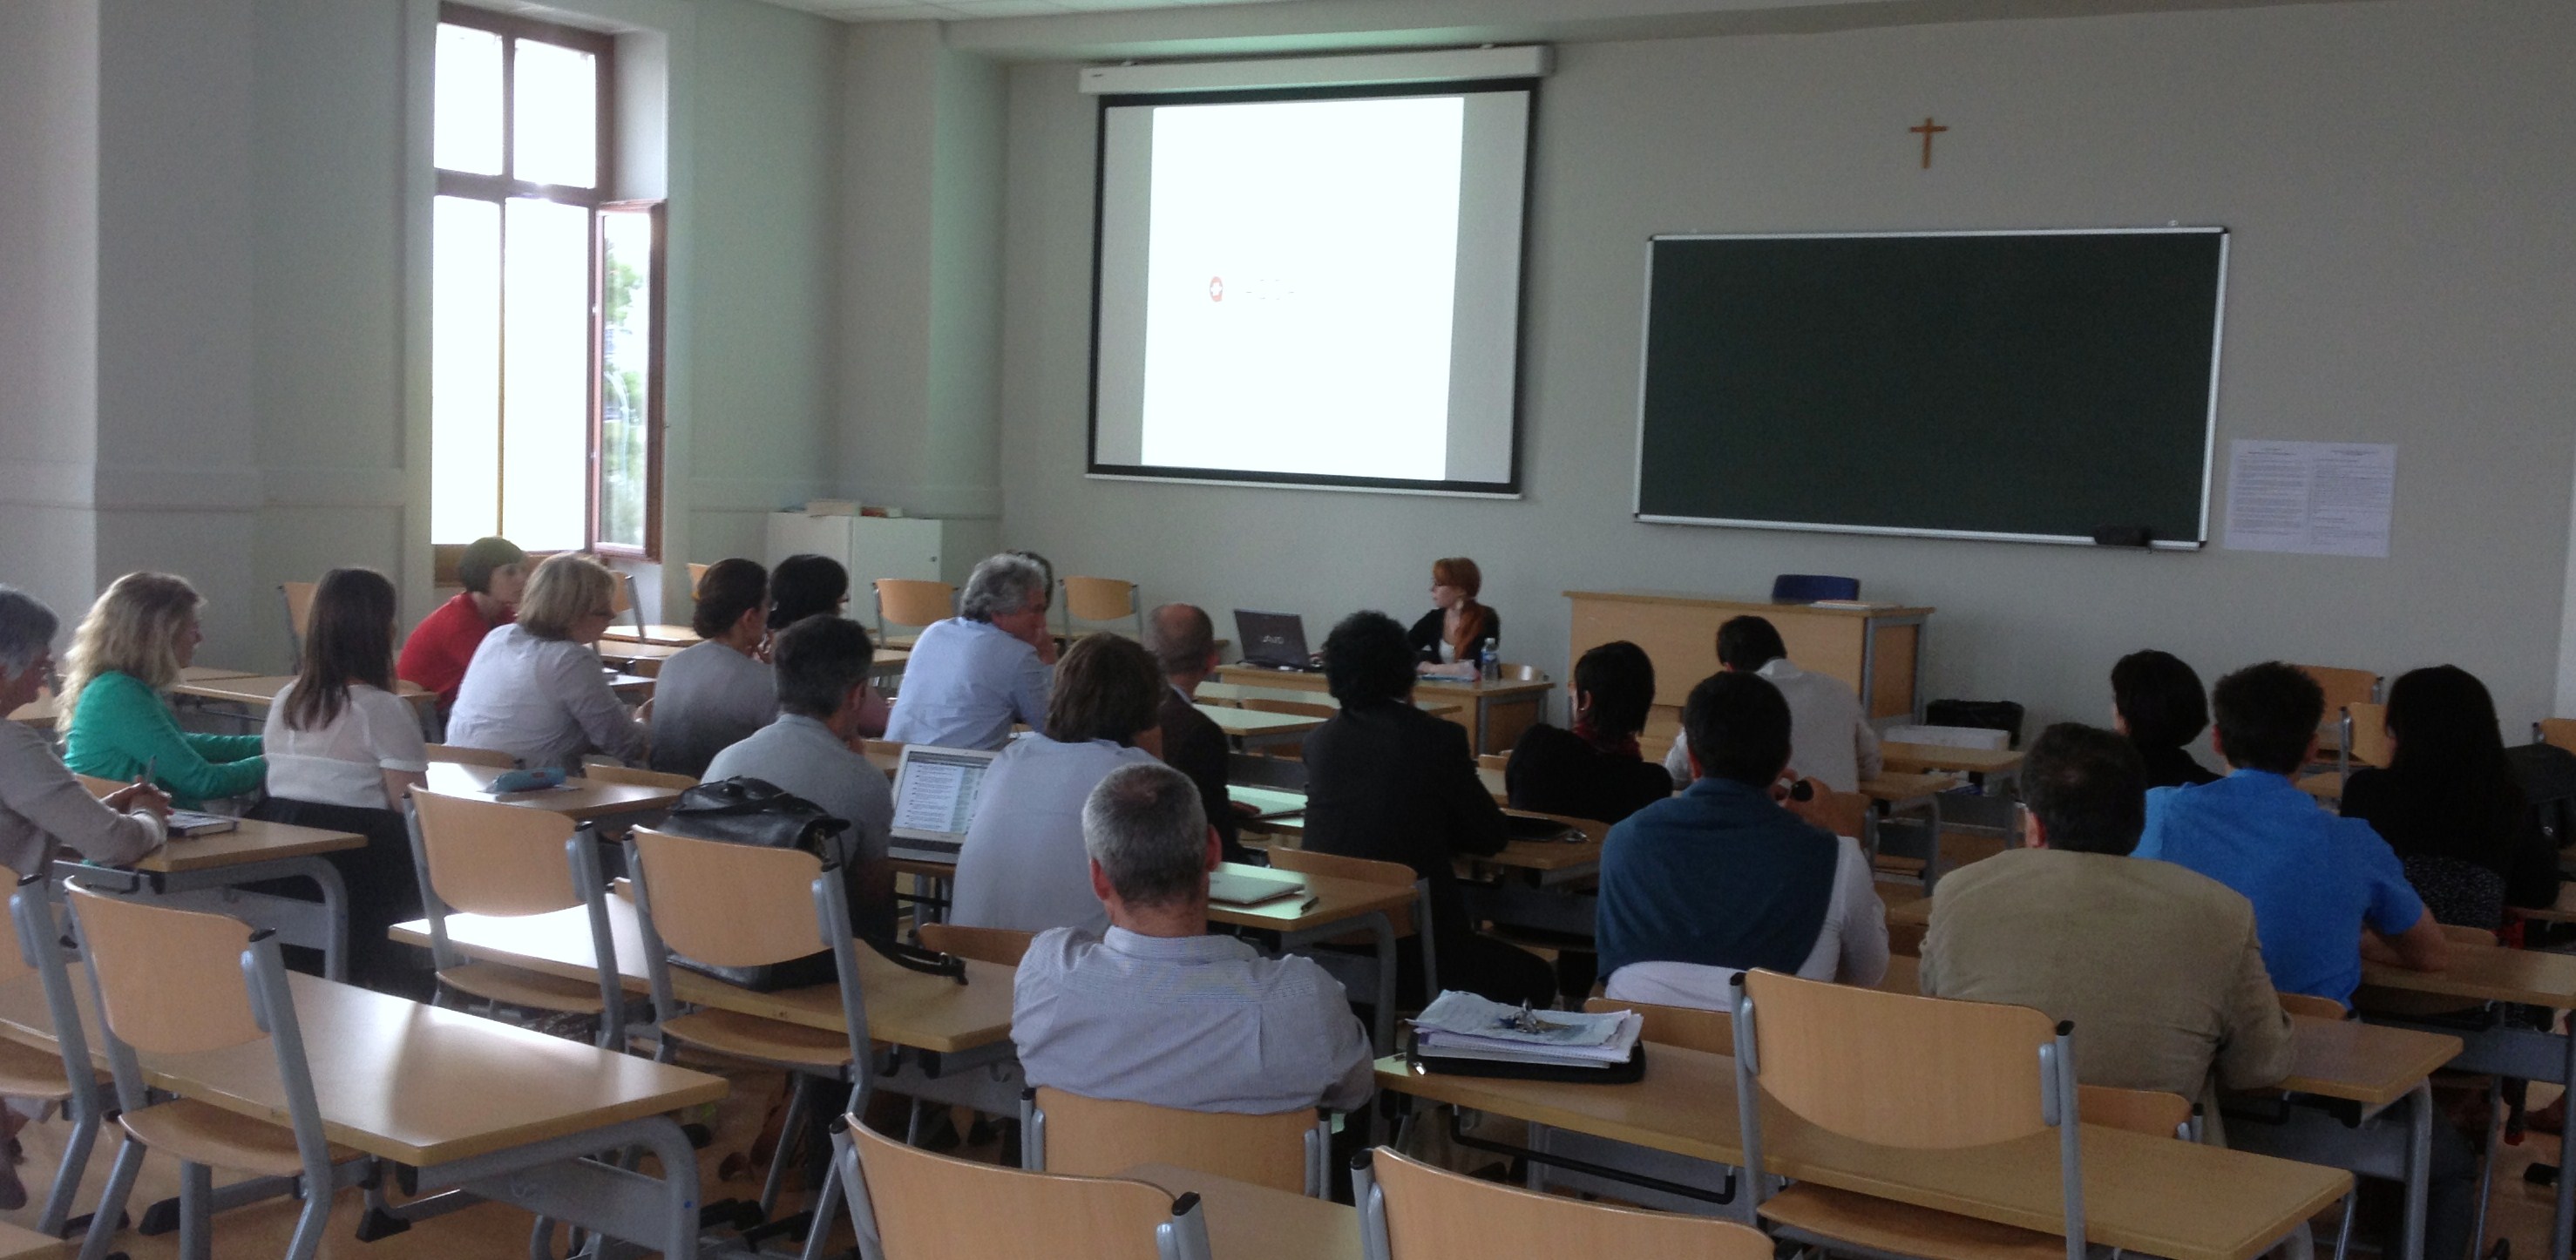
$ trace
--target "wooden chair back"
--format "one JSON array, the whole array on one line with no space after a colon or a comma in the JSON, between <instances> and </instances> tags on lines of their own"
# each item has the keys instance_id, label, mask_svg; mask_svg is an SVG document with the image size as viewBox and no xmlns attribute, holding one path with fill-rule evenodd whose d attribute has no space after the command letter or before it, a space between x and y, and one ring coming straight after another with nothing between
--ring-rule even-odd
<instances>
[{"instance_id":1,"label":"wooden chair back","mask_svg":"<svg viewBox=\"0 0 2576 1260\"><path fill-rule=\"evenodd\" d=\"M2277 994L2280 1005L2288 1014L2335 1020L2350 1018L2350 1013L2343 1004L2332 999L2303 993L2283 992Z\"/></svg>"},{"instance_id":2,"label":"wooden chair back","mask_svg":"<svg viewBox=\"0 0 2576 1260\"><path fill-rule=\"evenodd\" d=\"M2534 724L2534 742L2547 744L2576 754L2576 719L2562 718L2542 719Z\"/></svg>"},{"instance_id":3,"label":"wooden chair back","mask_svg":"<svg viewBox=\"0 0 2576 1260\"><path fill-rule=\"evenodd\" d=\"M929 923L919 927L920 942L927 948L956 957L1011 967L1019 966L1034 936L1033 932L1002 928L968 927L944 923Z\"/></svg>"},{"instance_id":4,"label":"wooden chair back","mask_svg":"<svg viewBox=\"0 0 2576 1260\"><path fill-rule=\"evenodd\" d=\"M807 852L680 837L639 827L632 834L641 869L637 871L655 931L668 949L715 966L754 966L798 959L827 947L814 902L813 884L821 872L821 859Z\"/></svg>"},{"instance_id":5,"label":"wooden chair back","mask_svg":"<svg viewBox=\"0 0 2576 1260\"><path fill-rule=\"evenodd\" d=\"M0 864L0 879L5 879L5 883L0 883L0 985L7 985L34 973L35 969L27 960L19 947L20 941L13 908L7 893L18 886L20 877L15 870Z\"/></svg>"},{"instance_id":6,"label":"wooden chair back","mask_svg":"<svg viewBox=\"0 0 2576 1260\"><path fill-rule=\"evenodd\" d=\"M955 612L956 589L948 583L928 580L880 578L873 583L880 640L885 629L890 625L920 628L953 616Z\"/></svg>"},{"instance_id":7,"label":"wooden chair back","mask_svg":"<svg viewBox=\"0 0 2576 1260\"><path fill-rule=\"evenodd\" d=\"M1388 1260L1542 1260L1562 1256L1690 1258L1694 1260L1768 1260L1774 1253L1770 1237L1736 1221L1676 1213L1641 1210L1540 1193L1442 1170L1382 1147L1369 1154L1368 1170L1383 1211ZM1364 1229L1375 1230L1366 1202L1361 1203Z\"/></svg>"},{"instance_id":8,"label":"wooden chair back","mask_svg":"<svg viewBox=\"0 0 2576 1260\"><path fill-rule=\"evenodd\" d=\"M603 764L592 764L583 766L583 777L598 782L672 790L684 790L698 785L699 779L687 775L640 768Z\"/></svg>"},{"instance_id":9,"label":"wooden chair back","mask_svg":"<svg viewBox=\"0 0 2576 1260\"><path fill-rule=\"evenodd\" d=\"M686 566L689 575L692 600L698 597L705 574L711 568L710 564L690 562Z\"/></svg>"},{"instance_id":10,"label":"wooden chair back","mask_svg":"<svg viewBox=\"0 0 2576 1260\"><path fill-rule=\"evenodd\" d=\"M2011 1140L2045 1130L2040 1048L2053 1043L2055 1026L2045 1014L2026 1007L1934 999L1802 979L1759 969L1743 977L1752 1007L1759 1085L1788 1109L1826 1130L1880 1146L1920 1149L1962 1148ZM1887 1046L1907 1046L1905 1054L1888 1055Z\"/></svg>"},{"instance_id":11,"label":"wooden chair back","mask_svg":"<svg viewBox=\"0 0 2576 1260\"><path fill-rule=\"evenodd\" d=\"M1509 754L1480 753L1476 756L1479 770L1499 773L1508 770Z\"/></svg>"},{"instance_id":12,"label":"wooden chair back","mask_svg":"<svg viewBox=\"0 0 2576 1260\"><path fill-rule=\"evenodd\" d=\"M853 1117L845 1117L865 1186L850 1195L864 1233L872 1225L883 1255L892 1260L1012 1260L1041 1255L1085 1256L1105 1260L1160 1260L1156 1228L1173 1220L1173 1199L1169 1193L1141 1181L1029 1172L932 1153L878 1134Z\"/></svg>"},{"instance_id":13,"label":"wooden chair back","mask_svg":"<svg viewBox=\"0 0 2576 1260\"><path fill-rule=\"evenodd\" d=\"M290 581L280 583L279 588L290 633L290 641L300 663L300 648L302 640L309 631L313 601L318 583Z\"/></svg>"},{"instance_id":14,"label":"wooden chair back","mask_svg":"<svg viewBox=\"0 0 2576 1260\"><path fill-rule=\"evenodd\" d=\"M563 814L416 789L411 793L432 894L453 911L482 915L519 916L557 911L584 903L582 893L574 886L566 848L578 825Z\"/></svg>"},{"instance_id":15,"label":"wooden chair back","mask_svg":"<svg viewBox=\"0 0 2576 1260\"><path fill-rule=\"evenodd\" d=\"M2342 747L2349 766L2387 767L2393 757L2394 743L2386 728L2386 705L2378 703L2353 703L2343 707L2345 739Z\"/></svg>"},{"instance_id":16,"label":"wooden chair back","mask_svg":"<svg viewBox=\"0 0 2576 1260\"><path fill-rule=\"evenodd\" d=\"M1094 1099L1040 1086L1032 1091L1034 1113L1023 1125L1024 1141L1033 1127L1043 1134L1037 1145L1046 1172L1085 1176L1108 1176L1143 1163L1167 1164L1294 1193L1309 1193L1309 1139L1319 1122L1316 1110L1304 1107L1265 1115L1190 1111L1135 1102Z\"/></svg>"},{"instance_id":17,"label":"wooden chair back","mask_svg":"<svg viewBox=\"0 0 2576 1260\"><path fill-rule=\"evenodd\" d=\"M1058 581L1066 628L1069 632L1077 622L1132 621L1135 636L1141 638L1143 633L1142 610L1138 587L1132 581L1086 576L1065 576Z\"/></svg>"},{"instance_id":18,"label":"wooden chair back","mask_svg":"<svg viewBox=\"0 0 2576 1260\"><path fill-rule=\"evenodd\" d=\"M503 752L456 745L432 743L425 746L428 762L443 762L507 770L519 768L517 758Z\"/></svg>"},{"instance_id":19,"label":"wooden chair back","mask_svg":"<svg viewBox=\"0 0 2576 1260\"><path fill-rule=\"evenodd\" d=\"M2083 1123L2103 1125L2161 1137L2180 1137L2192 1118L2193 1102L2170 1092L2092 1085L2078 1085L2079 1118Z\"/></svg>"},{"instance_id":20,"label":"wooden chair back","mask_svg":"<svg viewBox=\"0 0 2576 1260\"><path fill-rule=\"evenodd\" d=\"M2372 670L2299 664L2293 666L2316 681L2325 694L2325 714L2332 715L2348 705L2380 702L2382 677Z\"/></svg>"},{"instance_id":21,"label":"wooden chair back","mask_svg":"<svg viewBox=\"0 0 2576 1260\"><path fill-rule=\"evenodd\" d=\"M96 985L105 1026L116 1038L145 1054L184 1054L236 1046L267 1037L252 1010L240 957L253 935L248 925L226 916L113 898L91 892L75 880L65 886L87 965Z\"/></svg>"},{"instance_id":22,"label":"wooden chair back","mask_svg":"<svg viewBox=\"0 0 2576 1260\"><path fill-rule=\"evenodd\" d=\"M613 615L626 617L639 639L644 635L645 625L633 576L621 570L612 570L613 577L611 610Z\"/></svg>"},{"instance_id":23,"label":"wooden chair back","mask_svg":"<svg viewBox=\"0 0 2576 1260\"><path fill-rule=\"evenodd\" d=\"M1731 1056L1734 1052L1734 1023L1730 1012L1658 1004L1621 1001L1602 997L1593 997L1586 1000L1584 1011L1593 1013L1633 1010L1643 1018L1643 1040L1699 1051Z\"/></svg>"},{"instance_id":24,"label":"wooden chair back","mask_svg":"<svg viewBox=\"0 0 2576 1260\"><path fill-rule=\"evenodd\" d=\"M1269 850L1270 865L1280 870L1309 875L1356 880L1393 887L1413 888L1419 878L1411 868L1400 863L1329 854L1278 845ZM1408 905L1389 910L1388 915L1395 935L1400 938L1414 934L1414 906Z\"/></svg>"}]
</instances>

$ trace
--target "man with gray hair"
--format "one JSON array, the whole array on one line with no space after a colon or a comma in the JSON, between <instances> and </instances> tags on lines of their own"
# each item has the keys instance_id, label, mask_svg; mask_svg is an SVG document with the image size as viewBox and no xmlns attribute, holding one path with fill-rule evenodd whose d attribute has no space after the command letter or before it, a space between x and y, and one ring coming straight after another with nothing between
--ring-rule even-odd
<instances>
[{"instance_id":1,"label":"man with gray hair","mask_svg":"<svg viewBox=\"0 0 2576 1260\"><path fill-rule=\"evenodd\" d=\"M131 785L101 799L92 796L63 764L44 729L23 722L0 720L0 862L23 877L43 871L54 845L66 846L93 860L110 864L129 864L162 844L170 799L149 785ZM52 669L50 642L59 625L54 612L14 587L0 586L0 715L10 714L40 697Z\"/></svg>"},{"instance_id":2,"label":"man with gray hair","mask_svg":"<svg viewBox=\"0 0 2576 1260\"><path fill-rule=\"evenodd\" d=\"M888 741L974 749L999 749L1009 740L1014 722L1042 728L1048 706L1051 652L1043 653L1035 644L1046 641L1047 578L1039 564L1017 554L1003 553L979 562L967 581L957 616L925 627L914 645L885 735Z\"/></svg>"},{"instance_id":3,"label":"man with gray hair","mask_svg":"<svg viewBox=\"0 0 2576 1260\"><path fill-rule=\"evenodd\" d=\"M1012 1033L1027 1082L1091 1098L1130 1101L1197 1111L1268 1114L1319 1105L1347 1112L1365 1103L1373 1091L1371 1046L1339 983L1309 958L1265 958L1239 938L1207 934L1209 873L1219 860L1219 845L1187 776L1156 762L1122 767L1103 779L1084 803L1083 828L1092 889L1106 906L1111 926L1103 933L1061 927L1037 934L1017 971Z\"/></svg>"}]
</instances>

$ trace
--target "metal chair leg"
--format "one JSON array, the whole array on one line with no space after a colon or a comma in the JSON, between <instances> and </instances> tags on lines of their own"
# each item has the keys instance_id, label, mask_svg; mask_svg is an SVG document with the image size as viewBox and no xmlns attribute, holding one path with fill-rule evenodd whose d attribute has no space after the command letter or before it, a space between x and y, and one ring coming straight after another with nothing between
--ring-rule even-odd
<instances>
[{"instance_id":1,"label":"metal chair leg","mask_svg":"<svg viewBox=\"0 0 2576 1260\"><path fill-rule=\"evenodd\" d=\"M79 1255L79 1260L105 1260L120 1219L124 1216L129 1196L145 1155L145 1147L129 1135L121 1143Z\"/></svg>"},{"instance_id":2,"label":"metal chair leg","mask_svg":"<svg viewBox=\"0 0 2576 1260\"><path fill-rule=\"evenodd\" d=\"M762 1221L772 1220L792 1153L802 1135L806 1116L811 1104L812 1080L806 1073L793 1073L789 1104L758 1205Z\"/></svg>"},{"instance_id":3,"label":"metal chair leg","mask_svg":"<svg viewBox=\"0 0 2576 1260\"><path fill-rule=\"evenodd\" d=\"M212 1260L211 1231L214 1195L211 1166L183 1161L181 1165L179 1253L183 1260Z\"/></svg>"}]
</instances>

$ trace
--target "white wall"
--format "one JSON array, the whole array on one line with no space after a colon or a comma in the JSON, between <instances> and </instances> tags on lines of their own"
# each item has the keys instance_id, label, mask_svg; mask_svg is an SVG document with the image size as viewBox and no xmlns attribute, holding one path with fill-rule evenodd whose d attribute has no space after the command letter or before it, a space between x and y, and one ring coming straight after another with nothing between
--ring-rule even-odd
<instances>
[{"instance_id":1,"label":"white wall","mask_svg":"<svg viewBox=\"0 0 2576 1260\"><path fill-rule=\"evenodd\" d=\"M1084 476L1095 113L1066 65L1019 66L1011 76L1003 411L1007 536L1041 540L1062 569L1134 575L1148 599L1301 610L1315 630L1356 606L1419 612L1433 556L1473 554L1507 623L1506 656L1564 670L1569 588L1650 587L1759 596L1777 571L1851 573L1870 598L1934 604L1930 694L2022 700L2041 718L2107 719L2107 669L2118 654L2149 644L2178 652L2209 676L2265 656L2396 671L2448 659L2490 682L2510 731L2547 710L2556 689L2576 394L2576 251L2567 248L2576 196L2576 98L2565 91L2576 9L2548 0L2415 1L1564 46L1540 98L1530 217L1522 401L1527 495L1517 503L1089 481ZM2157 225L2171 220L2233 229L2216 484L2228 438L2327 438L2400 444L2395 540L2386 561L2227 553L2137 555L2069 548L1639 525L1629 519L1644 239L1659 232ZM1929 113L1950 127L1928 172L1906 127Z\"/></svg>"}]
</instances>

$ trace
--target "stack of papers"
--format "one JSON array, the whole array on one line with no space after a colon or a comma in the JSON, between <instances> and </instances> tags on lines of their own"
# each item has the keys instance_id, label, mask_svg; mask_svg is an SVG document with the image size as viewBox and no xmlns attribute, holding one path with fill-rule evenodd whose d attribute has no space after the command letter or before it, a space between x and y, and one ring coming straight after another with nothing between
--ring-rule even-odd
<instances>
[{"instance_id":1,"label":"stack of papers","mask_svg":"<svg viewBox=\"0 0 2576 1260\"><path fill-rule=\"evenodd\" d=\"M1642 1017L1631 1011L1594 1013L1527 1011L1459 991L1445 991L1412 1021L1420 1055L1551 1066L1608 1068L1629 1062L1642 1030Z\"/></svg>"}]
</instances>

